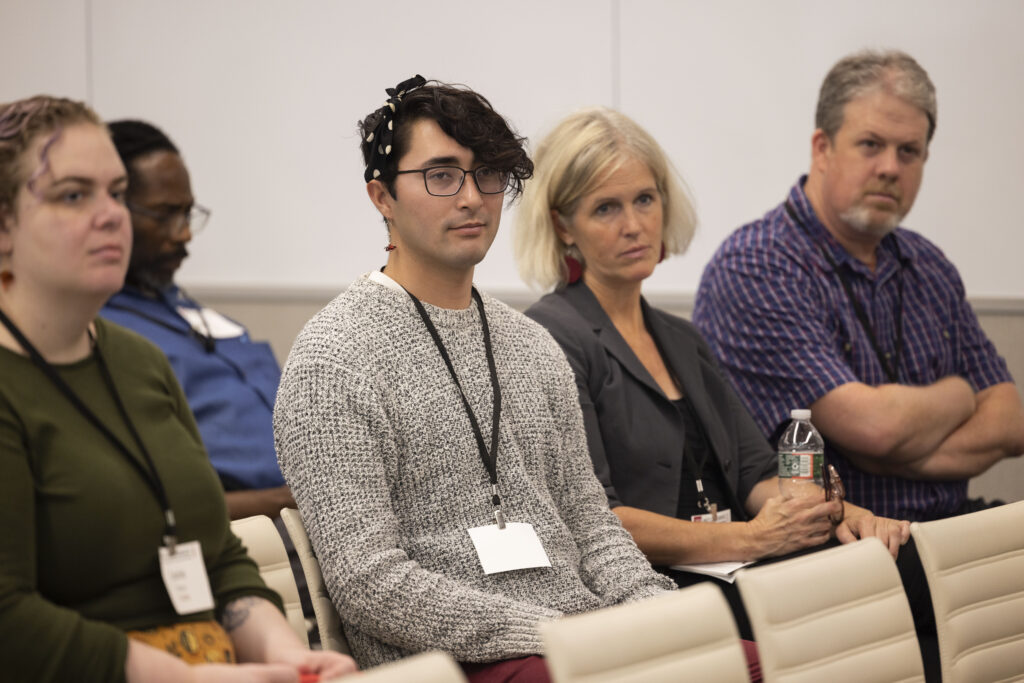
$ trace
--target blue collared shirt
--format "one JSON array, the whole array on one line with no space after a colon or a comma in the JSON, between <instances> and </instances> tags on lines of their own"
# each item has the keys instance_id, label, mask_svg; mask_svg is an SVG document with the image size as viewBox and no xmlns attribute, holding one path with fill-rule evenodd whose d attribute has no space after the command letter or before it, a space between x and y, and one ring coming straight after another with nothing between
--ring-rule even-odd
<instances>
[{"instance_id":1,"label":"blue collared shirt","mask_svg":"<svg viewBox=\"0 0 1024 683\"><path fill-rule=\"evenodd\" d=\"M272 412L281 370L268 344L252 341L244 328L239 336L215 339L213 350L207 351L201 338L194 333L190 324L178 311L179 307L199 309L200 305L185 296L178 287L171 285L156 298L147 297L132 287L126 287L113 296L101 312L102 316L149 339L165 353L189 402L211 461L226 490L262 489L285 485L277 461L273 437Z\"/></svg>"},{"instance_id":2,"label":"blue collared shirt","mask_svg":"<svg viewBox=\"0 0 1024 683\"><path fill-rule=\"evenodd\" d=\"M903 278L903 346L897 371L900 384L926 386L952 374L965 378L977 391L1012 379L1005 363L982 330L969 304L958 272L935 245L914 232L899 228L880 241L874 273L845 250L818 219L803 190L804 176L791 190L788 199L802 226L787 214L785 202L757 221L741 227L722 244L705 269L698 290L693 320L715 352L763 432L772 437L789 418L790 409L807 407L832 390L851 381L876 386L890 382L835 272L818 247L826 249L839 269L843 269L874 330L882 351L892 361L897 339L899 280ZM828 454L845 482L849 500L886 516L915 520L933 519L951 515L966 499L967 481L923 481L867 474L833 451Z\"/></svg>"}]
</instances>

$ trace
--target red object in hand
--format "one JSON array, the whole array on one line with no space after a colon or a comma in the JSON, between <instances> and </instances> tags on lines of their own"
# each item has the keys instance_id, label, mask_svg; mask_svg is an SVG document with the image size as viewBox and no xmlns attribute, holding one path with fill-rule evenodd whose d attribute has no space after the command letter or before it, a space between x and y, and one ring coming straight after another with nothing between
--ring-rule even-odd
<instances>
[{"instance_id":1,"label":"red object in hand","mask_svg":"<svg viewBox=\"0 0 1024 683\"><path fill-rule=\"evenodd\" d=\"M299 683L319 683L320 679L319 674L315 673L300 673Z\"/></svg>"}]
</instances>

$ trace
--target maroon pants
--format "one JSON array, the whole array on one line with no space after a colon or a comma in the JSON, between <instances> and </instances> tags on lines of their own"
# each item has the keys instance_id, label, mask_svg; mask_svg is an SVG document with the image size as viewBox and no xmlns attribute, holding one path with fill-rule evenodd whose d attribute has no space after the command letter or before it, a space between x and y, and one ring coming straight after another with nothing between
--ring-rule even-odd
<instances>
[{"instance_id":1,"label":"maroon pants","mask_svg":"<svg viewBox=\"0 0 1024 683\"><path fill-rule=\"evenodd\" d=\"M740 639L740 642L744 652L748 666L748 672L751 683L759 683L763 680L759 660L759 656L756 645L753 641L745 640Z\"/></svg>"},{"instance_id":2,"label":"maroon pants","mask_svg":"<svg viewBox=\"0 0 1024 683\"><path fill-rule=\"evenodd\" d=\"M487 663L459 663L471 683L550 683L550 678L543 658L536 655L526 657Z\"/></svg>"},{"instance_id":3,"label":"maroon pants","mask_svg":"<svg viewBox=\"0 0 1024 683\"><path fill-rule=\"evenodd\" d=\"M527 657L488 663L459 663L470 683L550 683L550 678L543 658L535 655ZM754 683L762 681L759 659L755 643L741 639L741 644L747 661L750 679Z\"/></svg>"}]
</instances>

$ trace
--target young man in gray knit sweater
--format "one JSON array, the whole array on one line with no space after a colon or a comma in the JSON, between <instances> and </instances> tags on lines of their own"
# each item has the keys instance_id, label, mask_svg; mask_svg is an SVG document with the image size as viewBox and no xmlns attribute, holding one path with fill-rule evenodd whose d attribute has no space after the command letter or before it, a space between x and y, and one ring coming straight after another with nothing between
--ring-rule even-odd
<instances>
[{"instance_id":1,"label":"young man in gray knit sweater","mask_svg":"<svg viewBox=\"0 0 1024 683\"><path fill-rule=\"evenodd\" d=\"M526 680L546 680L537 623L658 594L675 586L652 569L610 509L589 459L574 378L562 351L542 327L473 287L474 266L483 259L497 232L504 198L518 196L533 168L520 139L480 94L415 77L388 91L388 103L361 122L368 195L384 218L391 241L384 269L360 278L304 326L285 366L275 409L276 444L282 470L297 501L354 654L362 666L371 666L431 648L449 652L478 681L515 671Z\"/></svg>"}]
</instances>

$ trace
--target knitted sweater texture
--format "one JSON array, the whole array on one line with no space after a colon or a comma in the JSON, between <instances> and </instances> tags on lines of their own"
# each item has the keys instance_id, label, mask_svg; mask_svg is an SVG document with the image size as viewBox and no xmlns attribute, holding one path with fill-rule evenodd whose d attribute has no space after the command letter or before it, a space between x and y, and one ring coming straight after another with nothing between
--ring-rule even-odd
<instances>
[{"instance_id":1,"label":"knitted sweater texture","mask_svg":"<svg viewBox=\"0 0 1024 683\"><path fill-rule=\"evenodd\" d=\"M658 594L675 586L653 570L611 511L589 460L574 376L561 350L543 328L488 295L483 294L502 397L497 479L507 520L533 524L553 566L484 575L467 529L493 523L489 481L458 391L409 296L363 277L316 315L298 337L285 367L275 410L275 433L281 469L294 494L354 655L362 666L371 666L429 649L445 650L458 660L484 662L542 653L537 622ZM477 307L453 311L424 304L447 350L487 443L491 435L492 394Z\"/></svg>"}]
</instances>

